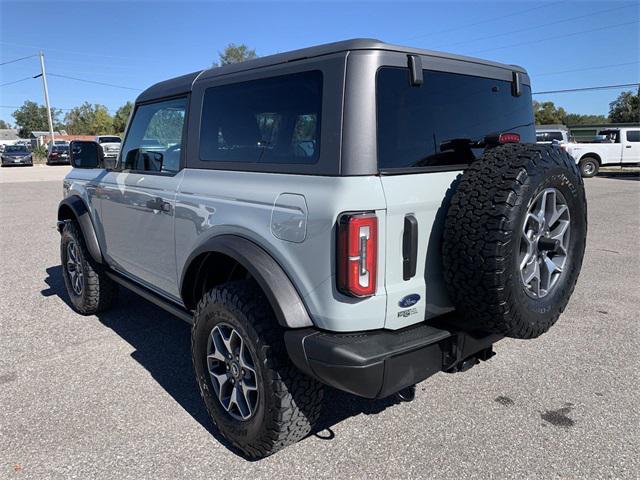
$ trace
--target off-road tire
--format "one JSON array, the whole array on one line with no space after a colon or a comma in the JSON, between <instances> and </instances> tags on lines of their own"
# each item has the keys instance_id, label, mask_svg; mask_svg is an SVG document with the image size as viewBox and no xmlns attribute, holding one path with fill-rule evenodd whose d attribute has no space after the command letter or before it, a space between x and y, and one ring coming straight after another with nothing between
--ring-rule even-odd
<instances>
[{"instance_id":1,"label":"off-road tire","mask_svg":"<svg viewBox=\"0 0 640 480\"><path fill-rule=\"evenodd\" d=\"M566 306L575 286L581 267L585 248L587 224L587 209L583 181L575 161L562 149L550 146L530 144L509 144L486 150L482 157L471 164L461 177L447 214L443 236L443 259L445 283L452 301L469 329L498 333L515 338L534 338L547 331L556 321ZM556 188L565 197L571 215L569 251L564 269L554 289L544 298L531 298L526 292L520 276L519 255L522 229L528 207L538 193L547 188Z\"/></svg>"},{"instance_id":2,"label":"off-road tire","mask_svg":"<svg viewBox=\"0 0 640 480\"><path fill-rule=\"evenodd\" d=\"M224 284L211 290L201 299L196 308L192 330L192 356L195 374L206 407L214 423L222 435L245 455L251 458L266 457L289 445L297 442L308 435L321 413L323 389L320 383L304 374L293 365L286 352L283 337L284 330L279 325L267 300L259 286L252 280L243 280ZM214 326L221 322L229 325L239 332L256 362L259 395L255 413L246 421L235 419L223 408L215 393L209 374L206 360L208 339Z\"/></svg>"},{"instance_id":3,"label":"off-road tire","mask_svg":"<svg viewBox=\"0 0 640 480\"><path fill-rule=\"evenodd\" d=\"M117 284L106 275L103 268L94 262L88 251L81 231L75 221L67 221L62 231L60 247L61 257L62 273L69 298L74 309L82 315L92 315L107 310L111 305L117 294ZM76 294L71 285L68 271L66 267L67 263L67 246L72 240L79 248L84 277L84 287L80 295Z\"/></svg>"},{"instance_id":4,"label":"off-road tire","mask_svg":"<svg viewBox=\"0 0 640 480\"><path fill-rule=\"evenodd\" d=\"M583 178L590 178L598 174L599 169L600 165L597 159L592 157L585 157L581 159L579 164L580 168L580 172Z\"/></svg>"}]
</instances>

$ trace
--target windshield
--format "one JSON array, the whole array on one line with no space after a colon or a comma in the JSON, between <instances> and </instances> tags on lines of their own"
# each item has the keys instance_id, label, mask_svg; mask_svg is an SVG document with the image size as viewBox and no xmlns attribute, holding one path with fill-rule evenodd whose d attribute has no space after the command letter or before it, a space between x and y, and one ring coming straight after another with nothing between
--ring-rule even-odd
<instances>
[{"instance_id":1,"label":"windshield","mask_svg":"<svg viewBox=\"0 0 640 480\"><path fill-rule=\"evenodd\" d=\"M121 139L119 137L115 136L110 136L112 137L99 137L98 139L98 143L102 144L103 143L121 143Z\"/></svg>"},{"instance_id":2,"label":"windshield","mask_svg":"<svg viewBox=\"0 0 640 480\"><path fill-rule=\"evenodd\" d=\"M28 153L28 151L26 147L21 145L9 145L5 147L5 153Z\"/></svg>"},{"instance_id":3,"label":"windshield","mask_svg":"<svg viewBox=\"0 0 640 480\"><path fill-rule=\"evenodd\" d=\"M380 170L401 169L420 167L462 168L484 152L474 144L486 137L502 133L519 133L521 142L536 142L530 87L522 83L522 96L516 97L511 94L511 82L506 81L451 73L423 70L424 84L419 87L411 86L408 68L383 67L378 71L377 82L378 163Z\"/></svg>"}]
</instances>

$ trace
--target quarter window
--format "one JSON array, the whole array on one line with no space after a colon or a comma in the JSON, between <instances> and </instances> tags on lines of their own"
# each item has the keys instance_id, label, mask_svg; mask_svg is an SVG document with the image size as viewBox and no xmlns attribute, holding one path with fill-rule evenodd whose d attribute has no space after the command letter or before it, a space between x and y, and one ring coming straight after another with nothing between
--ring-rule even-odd
<instances>
[{"instance_id":1,"label":"quarter window","mask_svg":"<svg viewBox=\"0 0 640 480\"><path fill-rule=\"evenodd\" d=\"M278 164L315 164L319 159L322 94L322 73L318 71L305 72L209 88L205 91L200 136L200 157L202 161Z\"/></svg>"},{"instance_id":2,"label":"quarter window","mask_svg":"<svg viewBox=\"0 0 640 480\"><path fill-rule=\"evenodd\" d=\"M185 115L187 102L187 98L180 98L155 103L142 105L137 108L127 135L120 160L124 170L148 171L167 173L177 173L180 169L180 163Z\"/></svg>"}]
</instances>

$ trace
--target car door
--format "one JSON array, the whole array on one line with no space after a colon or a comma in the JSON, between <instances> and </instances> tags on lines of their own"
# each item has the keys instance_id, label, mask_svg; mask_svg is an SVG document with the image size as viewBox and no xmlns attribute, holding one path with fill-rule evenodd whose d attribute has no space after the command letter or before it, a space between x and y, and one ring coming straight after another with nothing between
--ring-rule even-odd
<instances>
[{"instance_id":1,"label":"car door","mask_svg":"<svg viewBox=\"0 0 640 480\"><path fill-rule=\"evenodd\" d=\"M186 110L188 98L181 97L138 105L131 122L116 168L106 174L100 185L101 210L103 226L102 232L107 260L118 271L175 300L179 299L175 257L174 214L176 193L183 176L181 170L183 154L182 150Z\"/></svg>"},{"instance_id":2,"label":"car door","mask_svg":"<svg viewBox=\"0 0 640 480\"><path fill-rule=\"evenodd\" d=\"M624 132L624 141L623 139L624 146L622 152L622 164L635 164L640 163L640 129L629 129Z\"/></svg>"}]
</instances>

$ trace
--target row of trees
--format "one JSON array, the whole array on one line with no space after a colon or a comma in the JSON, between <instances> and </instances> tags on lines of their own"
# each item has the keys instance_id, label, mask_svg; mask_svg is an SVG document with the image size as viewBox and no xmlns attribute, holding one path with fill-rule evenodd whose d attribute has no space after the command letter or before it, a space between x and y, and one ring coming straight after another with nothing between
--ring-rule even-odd
<instances>
[{"instance_id":1,"label":"row of trees","mask_svg":"<svg viewBox=\"0 0 640 480\"><path fill-rule=\"evenodd\" d=\"M635 94L631 91L622 92L614 101L609 104L609 115L587 115L571 113L566 112L564 108L555 106L554 102L533 102L534 111L536 124L541 125L557 124L572 125L598 124L601 123L628 123L640 121L640 87Z\"/></svg>"},{"instance_id":2,"label":"row of trees","mask_svg":"<svg viewBox=\"0 0 640 480\"><path fill-rule=\"evenodd\" d=\"M123 134L127 121L133 106L133 102L128 102L116 110L115 114L112 116L105 105L85 103L68 111L63 118L61 110L55 109L51 110L54 130L65 130L70 134L87 135L110 134ZM23 105L13 112L12 116L19 131L19 136L26 139L32 131L49 131L46 107L31 101L25 101ZM1 125L0 128L8 128Z\"/></svg>"}]
</instances>

